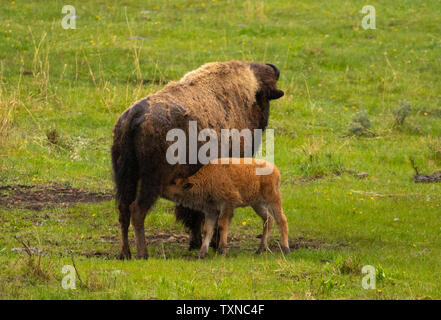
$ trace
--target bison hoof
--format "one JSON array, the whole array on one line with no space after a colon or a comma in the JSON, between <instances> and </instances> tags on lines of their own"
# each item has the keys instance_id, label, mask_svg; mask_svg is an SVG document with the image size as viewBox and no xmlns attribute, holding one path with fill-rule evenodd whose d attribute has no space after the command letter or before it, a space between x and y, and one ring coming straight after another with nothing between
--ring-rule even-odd
<instances>
[{"instance_id":1,"label":"bison hoof","mask_svg":"<svg viewBox=\"0 0 441 320\"><path fill-rule=\"evenodd\" d=\"M145 252L141 252L137 253L136 259L148 259L148 253L146 250Z\"/></svg>"},{"instance_id":2,"label":"bison hoof","mask_svg":"<svg viewBox=\"0 0 441 320\"><path fill-rule=\"evenodd\" d=\"M119 259L122 260L130 260L131 258L131 254L129 249L128 248L126 249L121 249L119 256Z\"/></svg>"},{"instance_id":3,"label":"bison hoof","mask_svg":"<svg viewBox=\"0 0 441 320\"><path fill-rule=\"evenodd\" d=\"M200 248L202 244L202 242L201 241L191 240L189 244L189 251L196 250L196 249L200 249Z\"/></svg>"},{"instance_id":4,"label":"bison hoof","mask_svg":"<svg viewBox=\"0 0 441 320\"><path fill-rule=\"evenodd\" d=\"M263 252L268 251L268 248L260 247L254 252L257 254L261 254Z\"/></svg>"},{"instance_id":5,"label":"bison hoof","mask_svg":"<svg viewBox=\"0 0 441 320\"><path fill-rule=\"evenodd\" d=\"M222 255L226 255L227 249L226 247L220 247L219 246L218 253Z\"/></svg>"},{"instance_id":6,"label":"bison hoof","mask_svg":"<svg viewBox=\"0 0 441 320\"><path fill-rule=\"evenodd\" d=\"M203 259L207 257L207 252L203 251L205 252L199 252L198 257L199 259Z\"/></svg>"},{"instance_id":7,"label":"bison hoof","mask_svg":"<svg viewBox=\"0 0 441 320\"><path fill-rule=\"evenodd\" d=\"M122 260L129 260L131 259L131 255L129 252L128 254L124 253L121 252L119 255L119 259Z\"/></svg>"},{"instance_id":8,"label":"bison hoof","mask_svg":"<svg viewBox=\"0 0 441 320\"><path fill-rule=\"evenodd\" d=\"M270 251L269 247L268 246L264 247L266 246L260 246L256 251L255 253L258 254L260 254L264 252Z\"/></svg>"}]
</instances>

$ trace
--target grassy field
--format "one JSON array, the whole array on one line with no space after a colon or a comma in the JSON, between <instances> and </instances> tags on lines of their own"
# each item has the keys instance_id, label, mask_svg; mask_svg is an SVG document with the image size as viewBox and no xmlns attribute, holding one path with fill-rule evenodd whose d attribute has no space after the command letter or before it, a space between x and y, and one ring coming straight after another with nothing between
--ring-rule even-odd
<instances>
[{"instance_id":1,"label":"grassy field","mask_svg":"<svg viewBox=\"0 0 441 320\"><path fill-rule=\"evenodd\" d=\"M239 209L233 220L231 249L225 258L210 252L210 257L202 261L196 260L196 253L187 251L185 232L172 213L172 203L160 199L146 219L150 258L146 260L118 261L119 227L114 201L86 203L65 207L56 204L42 210L27 209L11 200L8 207L0 207L0 299L403 299L441 299L441 185L435 183L421 184L413 182L412 158L421 173L430 174L441 167L441 1L369 1L376 9L376 31L361 28L363 1L189 1L69 1L76 9L76 30L64 30L61 26L63 1L8 1L2 0L0 10L0 195L10 200L13 192L8 186L33 186L32 190L51 193L50 188L77 188L87 192L111 192L113 187L109 152L114 122L130 103L159 89L168 81L177 79L206 62L235 59L275 63L281 70L280 88L285 91L285 97L273 102L269 127L275 129L275 162L281 170L283 203L290 227L290 239L296 249L286 257L277 249L278 231L273 232L271 253L255 255L262 221L249 209ZM62 267L74 263L79 275L76 291L62 289ZM376 289L363 290L361 268L366 265L376 266ZM23 243L44 252L27 254L13 249L23 247Z\"/></svg>"}]
</instances>

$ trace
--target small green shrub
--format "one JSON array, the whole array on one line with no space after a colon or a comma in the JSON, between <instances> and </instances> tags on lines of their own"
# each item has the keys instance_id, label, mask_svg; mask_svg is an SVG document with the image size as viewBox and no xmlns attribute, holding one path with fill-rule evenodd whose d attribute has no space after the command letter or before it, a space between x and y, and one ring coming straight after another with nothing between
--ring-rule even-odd
<instances>
[{"instance_id":1,"label":"small green shrub","mask_svg":"<svg viewBox=\"0 0 441 320\"><path fill-rule=\"evenodd\" d=\"M403 101L398 109L396 109L392 111L394 118L394 127L397 128L401 128L404 124L406 119L410 114L412 110L412 108L411 103L407 101Z\"/></svg>"},{"instance_id":2,"label":"small green shrub","mask_svg":"<svg viewBox=\"0 0 441 320\"><path fill-rule=\"evenodd\" d=\"M335 261L337 269L340 274L359 274L361 269L362 269L362 266L358 257L354 257L350 256L346 258L339 256Z\"/></svg>"},{"instance_id":3,"label":"small green shrub","mask_svg":"<svg viewBox=\"0 0 441 320\"><path fill-rule=\"evenodd\" d=\"M362 136L371 136L374 134L370 131L371 125L371 123L368 115L366 111L359 111L353 116L351 121L349 124L349 135Z\"/></svg>"},{"instance_id":4,"label":"small green shrub","mask_svg":"<svg viewBox=\"0 0 441 320\"><path fill-rule=\"evenodd\" d=\"M306 154L306 157L302 161L300 165L300 170L304 176L307 176L316 178L325 176L329 174L333 174L340 175L344 172L344 168L342 164L341 159L335 156L330 153L322 154L324 153L314 153L312 154Z\"/></svg>"}]
</instances>

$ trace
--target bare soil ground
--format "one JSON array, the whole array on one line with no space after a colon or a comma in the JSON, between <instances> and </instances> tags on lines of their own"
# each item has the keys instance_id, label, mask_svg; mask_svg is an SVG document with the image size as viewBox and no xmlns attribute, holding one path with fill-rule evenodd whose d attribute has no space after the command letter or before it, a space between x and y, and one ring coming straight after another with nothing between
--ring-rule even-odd
<instances>
[{"instance_id":1,"label":"bare soil ground","mask_svg":"<svg viewBox=\"0 0 441 320\"><path fill-rule=\"evenodd\" d=\"M158 231L153 234L147 234L146 237L148 246L152 249L162 247L164 251L164 246L168 247L170 245L181 250L187 250L189 238L186 233L174 230L169 230L167 231ZM289 245L292 250L303 249L308 249L317 250L322 248L341 247L345 247L346 243L331 244L321 239L310 239L299 237L301 238L294 238L289 240ZM245 244L250 240L249 236L242 234L231 234L228 238L229 249L244 249ZM115 250L110 251L92 250L81 252L81 255L88 257L92 257L115 258L117 254ZM120 239L119 235L107 235L105 236L101 236L102 239L118 246ZM270 250L274 252L278 251L280 249L276 239L270 239L269 246ZM255 249L257 248L261 235L257 235L255 240ZM130 244L133 249L135 244L133 239L130 239ZM166 248L164 254L168 251Z\"/></svg>"},{"instance_id":2,"label":"bare soil ground","mask_svg":"<svg viewBox=\"0 0 441 320\"><path fill-rule=\"evenodd\" d=\"M67 207L75 205L79 203L88 203L106 201L113 199L113 193L109 191L103 192L94 192L58 185L43 186L32 186L18 185L0 186L0 207L26 209L40 211L46 208L57 207Z\"/></svg>"}]
</instances>

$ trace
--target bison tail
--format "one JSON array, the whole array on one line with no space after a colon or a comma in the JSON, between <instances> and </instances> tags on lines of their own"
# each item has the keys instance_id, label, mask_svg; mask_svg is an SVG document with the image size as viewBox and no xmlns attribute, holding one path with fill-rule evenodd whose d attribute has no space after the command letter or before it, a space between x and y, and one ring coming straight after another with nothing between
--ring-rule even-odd
<instances>
[{"instance_id":1,"label":"bison tail","mask_svg":"<svg viewBox=\"0 0 441 320\"><path fill-rule=\"evenodd\" d=\"M136 150L135 149L135 139L138 126L145 120L145 113L147 112L148 104L146 100L142 100L125 111L118 120L114 130L114 142L112 148L112 164L116 189L116 198L117 204L130 204L136 197L136 193L139 176L139 168Z\"/></svg>"}]
</instances>

